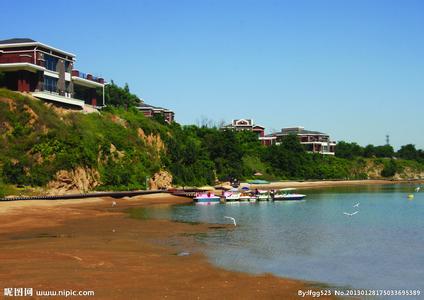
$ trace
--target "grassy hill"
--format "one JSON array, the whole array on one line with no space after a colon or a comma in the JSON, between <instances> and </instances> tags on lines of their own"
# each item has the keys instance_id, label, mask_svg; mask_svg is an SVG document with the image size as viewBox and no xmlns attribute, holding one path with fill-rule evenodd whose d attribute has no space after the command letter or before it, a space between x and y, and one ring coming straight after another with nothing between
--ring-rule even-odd
<instances>
[{"instance_id":1,"label":"grassy hill","mask_svg":"<svg viewBox=\"0 0 424 300\"><path fill-rule=\"evenodd\" d=\"M161 156L164 150L164 146L161 137L167 134L169 130L164 125L146 118L141 113L116 109L102 112L101 114L86 114L59 109L28 96L6 90L0 89L0 171L2 182L20 185L44 186L61 176L64 182L79 179L72 177L80 176L80 186L89 190L94 189L131 189L146 188L146 178L158 171L163 167Z\"/></svg>"}]
</instances>

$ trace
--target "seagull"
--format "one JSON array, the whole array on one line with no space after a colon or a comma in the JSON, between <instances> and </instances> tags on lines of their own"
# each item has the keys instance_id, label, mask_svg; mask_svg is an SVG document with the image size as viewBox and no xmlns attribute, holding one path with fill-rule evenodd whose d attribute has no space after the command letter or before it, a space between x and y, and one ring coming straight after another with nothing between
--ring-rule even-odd
<instances>
[{"instance_id":1,"label":"seagull","mask_svg":"<svg viewBox=\"0 0 424 300\"><path fill-rule=\"evenodd\" d=\"M420 190L420 187L418 187L414 190L417 192L421 191Z\"/></svg>"},{"instance_id":2,"label":"seagull","mask_svg":"<svg viewBox=\"0 0 424 300\"><path fill-rule=\"evenodd\" d=\"M112 207L116 206L117 204L114 200L112 203Z\"/></svg>"},{"instance_id":3,"label":"seagull","mask_svg":"<svg viewBox=\"0 0 424 300\"><path fill-rule=\"evenodd\" d=\"M350 213L344 212L344 214L348 216L352 216L358 213L360 211L356 211L352 213Z\"/></svg>"},{"instance_id":4,"label":"seagull","mask_svg":"<svg viewBox=\"0 0 424 300\"><path fill-rule=\"evenodd\" d=\"M357 202L354 206L353 204L353 207L359 207L360 203L361 202Z\"/></svg>"},{"instance_id":5,"label":"seagull","mask_svg":"<svg viewBox=\"0 0 424 300\"><path fill-rule=\"evenodd\" d=\"M236 221L233 217L225 216L224 216L224 218L231 219L233 222L234 226L238 226L236 225Z\"/></svg>"}]
</instances>

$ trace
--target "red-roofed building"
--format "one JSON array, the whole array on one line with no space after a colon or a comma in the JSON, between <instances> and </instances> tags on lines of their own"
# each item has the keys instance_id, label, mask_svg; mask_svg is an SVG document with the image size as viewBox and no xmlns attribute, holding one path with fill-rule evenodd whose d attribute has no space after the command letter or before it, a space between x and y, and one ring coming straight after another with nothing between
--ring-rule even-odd
<instances>
[{"instance_id":1,"label":"red-roofed building","mask_svg":"<svg viewBox=\"0 0 424 300\"><path fill-rule=\"evenodd\" d=\"M263 137L265 134L265 127L262 126L254 123L255 122L251 119L234 119L236 120L232 120L232 123L224 126L220 129L230 129L238 131L250 131L254 132L258 134L258 137Z\"/></svg>"},{"instance_id":2,"label":"red-roofed building","mask_svg":"<svg viewBox=\"0 0 424 300\"><path fill-rule=\"evenodd\" d=\"M4 73L4 84L6 88L17 91L30 93L34 96L48 102L59 104L67 107L83 109L87 106L95 107L104 105L104 79L96 77L88 73L86 74L79 71L74 68L75 58L74 54L53 47L27 38L16 38L0 41L0 72Z\"/></svg>"}]
</instances>

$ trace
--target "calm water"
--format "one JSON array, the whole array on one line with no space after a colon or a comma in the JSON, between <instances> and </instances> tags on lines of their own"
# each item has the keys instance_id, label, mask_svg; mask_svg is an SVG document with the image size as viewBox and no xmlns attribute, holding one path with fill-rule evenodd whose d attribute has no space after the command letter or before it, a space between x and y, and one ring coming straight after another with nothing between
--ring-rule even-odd
<instances>
[{"instance_id":1,"label":"calm water","mask_svg":"<svg viewBox=\"0 0 424 300\"><path fill-rule=\"evenodd\" d=\"M224 268L255 273L269 272L281 276L322 282L337 286L347 286L355 288L386 289L420 289L424 294L424 192L416 193L413 200L407 200L407 194L414 191L415 185L383 185L319 190L305 190L307 200L300 202L268 202L252 204L241 204L206 206L187 205L183 206L175 206L169 209L153 209L148 212L151 216L183 221L222 223L230 223L224 216L233 216L239 225L233 230L227 231L215 231L200 239L208 245L206 253L212 262ZM359 211L355 216L346 216L342 212L350 212ZM359 202L358 208L352 206Z\"/></svg>"}]
</instances>

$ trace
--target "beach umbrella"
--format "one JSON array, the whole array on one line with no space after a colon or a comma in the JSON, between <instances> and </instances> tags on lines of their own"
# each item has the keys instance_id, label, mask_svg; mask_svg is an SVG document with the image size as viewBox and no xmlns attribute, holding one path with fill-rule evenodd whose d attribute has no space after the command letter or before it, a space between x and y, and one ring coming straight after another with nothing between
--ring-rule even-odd
<instances>
[{"instance_id":1,"label":"beach umbrella","mask_svg":"<svg viewBox=\"0 0 424 300\"><path fill-rule=\"evenodd\" d=\"M241 190L246 191L250 190L250 188L246 186L243 186L241 189Z\"/></svg>"},{"instance_id":2,"label":"beach umbrella","mask_svg":"<svg viewBox=\"0 0 424 300\"><path fill-rule=\"evenodd\" d=\"M257 172L253 175L256 176L262 176L263 174L259 172Z\"/></svg>"}]
</instances>

